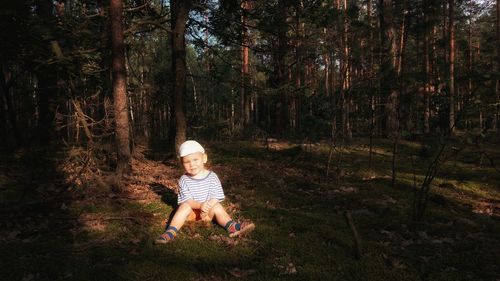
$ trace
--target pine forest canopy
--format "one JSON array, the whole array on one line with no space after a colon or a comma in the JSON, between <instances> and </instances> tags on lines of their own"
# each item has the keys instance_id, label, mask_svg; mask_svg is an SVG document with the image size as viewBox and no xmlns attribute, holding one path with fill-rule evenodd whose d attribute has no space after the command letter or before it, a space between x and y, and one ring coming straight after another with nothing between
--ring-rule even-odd
<instances>
[{"instance_id":1,"label":"pine forest canopy","mask_svg":"<svg viewBox=\"0 0 500 281\"><path fill-rule=\"evenodd\" d=\"M131 142L168 140L178 143L187 137L224 139L272 136L297 139L348 139L353 136L412 137L424 135L452 134L457 131L481 132L498 129L500 64L499 53L499 20L498 1L460 0L437 1L429 0L260 1L246 0L209 1L147 0L132 1L21 0L5 2L0 12L1 27L0 54L2 68L0 99L0 131L6 144L21 145L38 141L61 140L74 143L106 143L115 138L130 138ZM123 7L123 17L111 16L115 3ZM123 157L127 158L127 142L122 142ZM124 67L120 68L120 51Z\"/></svg>"}]
</instances>

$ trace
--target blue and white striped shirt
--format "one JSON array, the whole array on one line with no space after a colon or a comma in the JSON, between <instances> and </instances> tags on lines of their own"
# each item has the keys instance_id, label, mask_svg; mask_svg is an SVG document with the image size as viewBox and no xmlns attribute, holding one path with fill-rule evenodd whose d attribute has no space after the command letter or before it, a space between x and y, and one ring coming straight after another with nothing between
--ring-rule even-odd
<instances>
[{"instance_id":1,"label":"blue and white striped shirt","mask_svg":"<svg viewBox=\"0 0 500 281\"><path fill-rule=\"evenodd\" d=\"M208 175L204 178L200 179L195 179L186 175L182 176L179 181L178 205L190 199L200 202L204 202L213 199L217 199L221 201L225 198L221 183L217 175L213 171L209 171Z\"/></svg>"}]
</instances>

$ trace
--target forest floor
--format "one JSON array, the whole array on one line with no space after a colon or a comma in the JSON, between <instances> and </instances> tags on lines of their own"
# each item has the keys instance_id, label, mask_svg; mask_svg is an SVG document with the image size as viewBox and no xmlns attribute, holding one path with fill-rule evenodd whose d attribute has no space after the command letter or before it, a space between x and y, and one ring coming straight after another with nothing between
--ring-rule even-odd
<instances>
[{"instance_id":1,"label":"forest floor","mask_svg":"<svg viewBox=\"0 0 500 281\"><path fill-rule=\"evenodd\" d=\"M347 145L337 146L332 152L327 144L300 145L276 142L266 146L253 142L207 143L210 166L220 177L227 197L225 204L234 218L254 221L257 229L245 238L229 238L224 230L217 226L192 223L183 228L174 242L163 245L154 245L154 241L163 230L176 202L176 182L181 173L179 165L173 160L168 160L162 151L138 147L133 163L133 172L122 185L115 180L111 172L97 167L97 162L106 160L90 157L88 151L78 148L1 151L0 163L0 280L193 280L462 280L500 280L500 174L491 162L500 167L500 149L496 140L480 146L458 142L445 148L446 162L441 165L430 187L429 200L424 216L418 223L411 219L415 191L420 185L439 145L423 146L416 142L400 141L396 161L396 182L392 185L392 141L378 139L374 141L372 169L368 168L368 139L356 139ZM360 239L361 258L357 258L353 234L345 216L346 211L351 215Z\"/></svg>"}]
</instances>

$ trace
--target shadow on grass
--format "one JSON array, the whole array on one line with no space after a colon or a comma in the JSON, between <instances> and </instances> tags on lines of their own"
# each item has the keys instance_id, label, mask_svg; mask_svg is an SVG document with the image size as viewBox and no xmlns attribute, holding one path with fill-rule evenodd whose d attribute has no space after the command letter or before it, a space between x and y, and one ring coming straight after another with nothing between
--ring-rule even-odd
<instances>
[{"instance_id":1,"label":"shadow on grass","mask_svg":"<svg viewBox=\"0 0 500 281\"><path fill-rule=\"evenodd\" d=\"M178 208L177 198L177 194L173 193L173 188L169 188L161 184L157 183L151 185L151 189L157 194L161 196L161 201L172 208L172 210L169 215L167 219L165 227L169 225Z\"/></svg>"},{"instance_id":2,"label":"shadow on grass","mask_svg":"<svg viewBox=\"0 0 500 281\"><path fill-rule=\"evenodd\" d=\"M67 207L71 204L72 199L67 192L67 187L63 182L63 178L58 168L58 160L65 158L66 152L61 150L56 146L48 147L32 147L11 151L1 151L0 163L2 174L2 179L0 193L0 253L0 280L54 280L60 278L66 274L69 266L68 260L64 257L73 251L74 240L71 230L80 223L70 214ZM9 196L3 195L9 192Z\"/></svg>"}]
</instances>

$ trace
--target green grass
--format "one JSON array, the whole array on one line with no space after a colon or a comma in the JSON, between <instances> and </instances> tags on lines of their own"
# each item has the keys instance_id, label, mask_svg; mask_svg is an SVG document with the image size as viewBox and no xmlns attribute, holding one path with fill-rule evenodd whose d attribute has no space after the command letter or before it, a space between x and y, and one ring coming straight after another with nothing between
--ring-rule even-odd
<instances>
[{"instance_id":1,"label":"green grass","mask_svg":"<svg viewBox=\"0 0 500 281\"><path fill-rule=\"evenodd\" d=\"M323 144L306 151L293 147L282 150L268 150L248 142L239 142L230 144L214 143L208 145L210 165L222 179L228 202L237 204L238 208L233 213L234 217L254 220L258 228L247 239L229 239L221 227L188 226L183 228L175 241L166 245L153 245L154 239L163 231L163 222L174 208L171 194L164 194L163 199L143 204L106 196L107 192L95 192L93 199L76 197L61 208L62 202L36 210L20 208L20 213L9 213L9 207L15 207L25 187L9 175L0 177L2 217L0 235L0 280L7 280L305 280L495 280L499 277L500 218L472 212L475 203L482 200L499 201L499 176L490 166L480 166L469 156L474 154L468 150L443 165L431 187L430 201L423 221L413 223L411 216L413 198L414 170L418 186L424 176L429 158L418 158L422 148L418 143L403 142L399 145L396 186L391 187L391 142L377 139L372 169L368 169L368 140L360 139L343 147L341 167L337 167L339 154L334 152L329 178L325 176L329 148ZM352 233L343 215L346 210L351 212L362 241L363 259L356 259ZM10 170L22 169L26 163L13 158L2 158L0 165L11 165ZM42 197L30 193L29 197L44 202ZM500 151L490 148L497 158ZM337 171L342 171L342 177L336 175ZM413 155L414 165L409 158Z\"/></svg>"}]
</instances>

